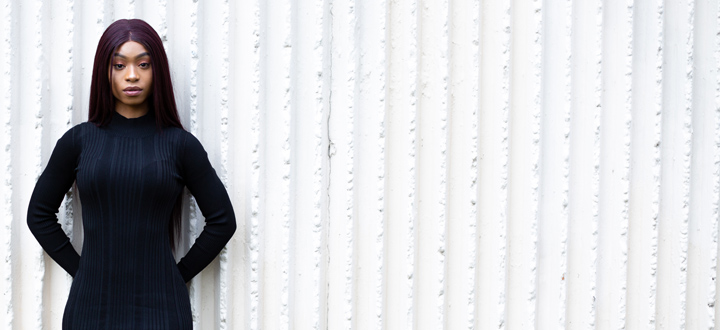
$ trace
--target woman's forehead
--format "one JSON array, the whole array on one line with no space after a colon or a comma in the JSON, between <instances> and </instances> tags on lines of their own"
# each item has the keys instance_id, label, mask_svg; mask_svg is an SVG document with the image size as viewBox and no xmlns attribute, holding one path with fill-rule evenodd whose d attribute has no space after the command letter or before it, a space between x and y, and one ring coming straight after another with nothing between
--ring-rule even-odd
<instances>
[{"instance_id":1,"label":"woman's forehead","mask_svg":"<svg viewBox=\"0 0 720 330\"><path fill-rule=\"evenodd\" d=\"M114 57L118 57L126 59L131 58L137 58L145 56L149 56L149 53L142 44L134 41L129 41L121 44L113 55Z\"/></svg>"}]
</instances>

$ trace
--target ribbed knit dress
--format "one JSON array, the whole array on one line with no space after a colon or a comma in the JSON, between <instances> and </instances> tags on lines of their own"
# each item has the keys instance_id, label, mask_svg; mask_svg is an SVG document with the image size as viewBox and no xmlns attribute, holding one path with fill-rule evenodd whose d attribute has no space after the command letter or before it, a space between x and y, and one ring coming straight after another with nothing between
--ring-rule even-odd
<instances>
[{"instance_id":1,"label":"ribbed knit dress","mask_svg":"<svg viewBox=\"0 0 720 330\"><path fill-rule=\"evenodd\" d=\"M63 316L63 329L192 329L191 309L186 283L210 263L228 242L236 227L233 209L226 190L208 161L206 152L194 136L181 128L168 127L158 131L152 111L140 118L128 119L116 113L108 125L101 127L86 122L73 127L59 139L50 159L33 192L28 211L28 226L46 252L74 278ZM186 255L176 264L169 241L168 227L173 207L184 186L192 193L205 218L206 225ZM84 241L80 257L59 225L56 214L63 198L76 181L82 205Z\"/></svg>"}]
</instances>

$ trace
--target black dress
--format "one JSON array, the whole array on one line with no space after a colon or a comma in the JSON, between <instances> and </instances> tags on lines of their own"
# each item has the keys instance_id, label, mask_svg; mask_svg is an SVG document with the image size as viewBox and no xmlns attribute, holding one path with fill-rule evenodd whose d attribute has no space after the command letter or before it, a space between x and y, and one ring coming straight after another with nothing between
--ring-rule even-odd
<instances>
[{"instance_id":1,"label":"black dress","mask_svg":"<svg viewBox=\"0 0 720 330\"><path fill-rule=\"evenodd\" d=\"M59 139L46 168L36 184L28 209L28 226L46 252L74 278L63 316L63 329L192 329L191 309L186 283L210 263L228 242L236 227L234 213L226 190L209 163L205 150L193 135L179 128L168 127L158 131L152 112L139 118L129 119L115 113L110 124L101 128L86 122L72 128ZM185 185L193 195L206 220L204 229L186 255L176 265L169 241L168 228L173 207ZM76 180L82 203L84 239L81 257L77 254L58 222L56 214L65 195Z\"/></svg>"}]
</instances>

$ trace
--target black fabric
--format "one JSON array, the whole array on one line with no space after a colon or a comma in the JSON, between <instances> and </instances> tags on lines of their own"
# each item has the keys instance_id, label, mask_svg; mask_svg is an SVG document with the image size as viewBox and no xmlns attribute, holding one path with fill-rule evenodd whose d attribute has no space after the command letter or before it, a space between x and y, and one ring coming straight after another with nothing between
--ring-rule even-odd
<instances>
[{"instance_id":1,"label":"black fabric","mask_svg":"<svg viewBox=\"0 0 720 330\"><path fill-rule=\"evenodd\" d=\"M139 118L129 119L115 113L110 125L100 128L90 123L83 123L72 128L59 139L46 168L38 180L30 201L28 212L28 226L46 252L74 278L63 317L63 329L192 329L191 309L186 284L215 258L232 236L236 227L233 209L226 190L213 169L201 144L193 135L179 128L156 129L154 116L150 113ZM185 185L193 195L206 221L204 229L186 255L176 265L169 241L168 228L173 206ZM77 183L82 205L84 240L81 257L73 248L58 222L56 214L63 199L73 183Z\"/></svg>"}]
</instances>

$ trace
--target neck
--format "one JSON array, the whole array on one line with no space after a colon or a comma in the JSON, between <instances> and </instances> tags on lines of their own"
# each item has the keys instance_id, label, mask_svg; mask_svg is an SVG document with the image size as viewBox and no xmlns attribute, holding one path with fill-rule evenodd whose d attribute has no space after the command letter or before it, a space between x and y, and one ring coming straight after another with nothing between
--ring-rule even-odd
<instances>
[{"instance_id":1,"label":"neck","mask_svg":"<svg viewBox=\"0 0 720 330\"><path fill-rule=\"evenodd\" d=\"M118 102L118 104L116 104L115 111L119 114L128 119L137 118L143 116L148 113L149 109L147 103L147 102L137 106L130 106Z\"/></svg>"}]
</instances>

